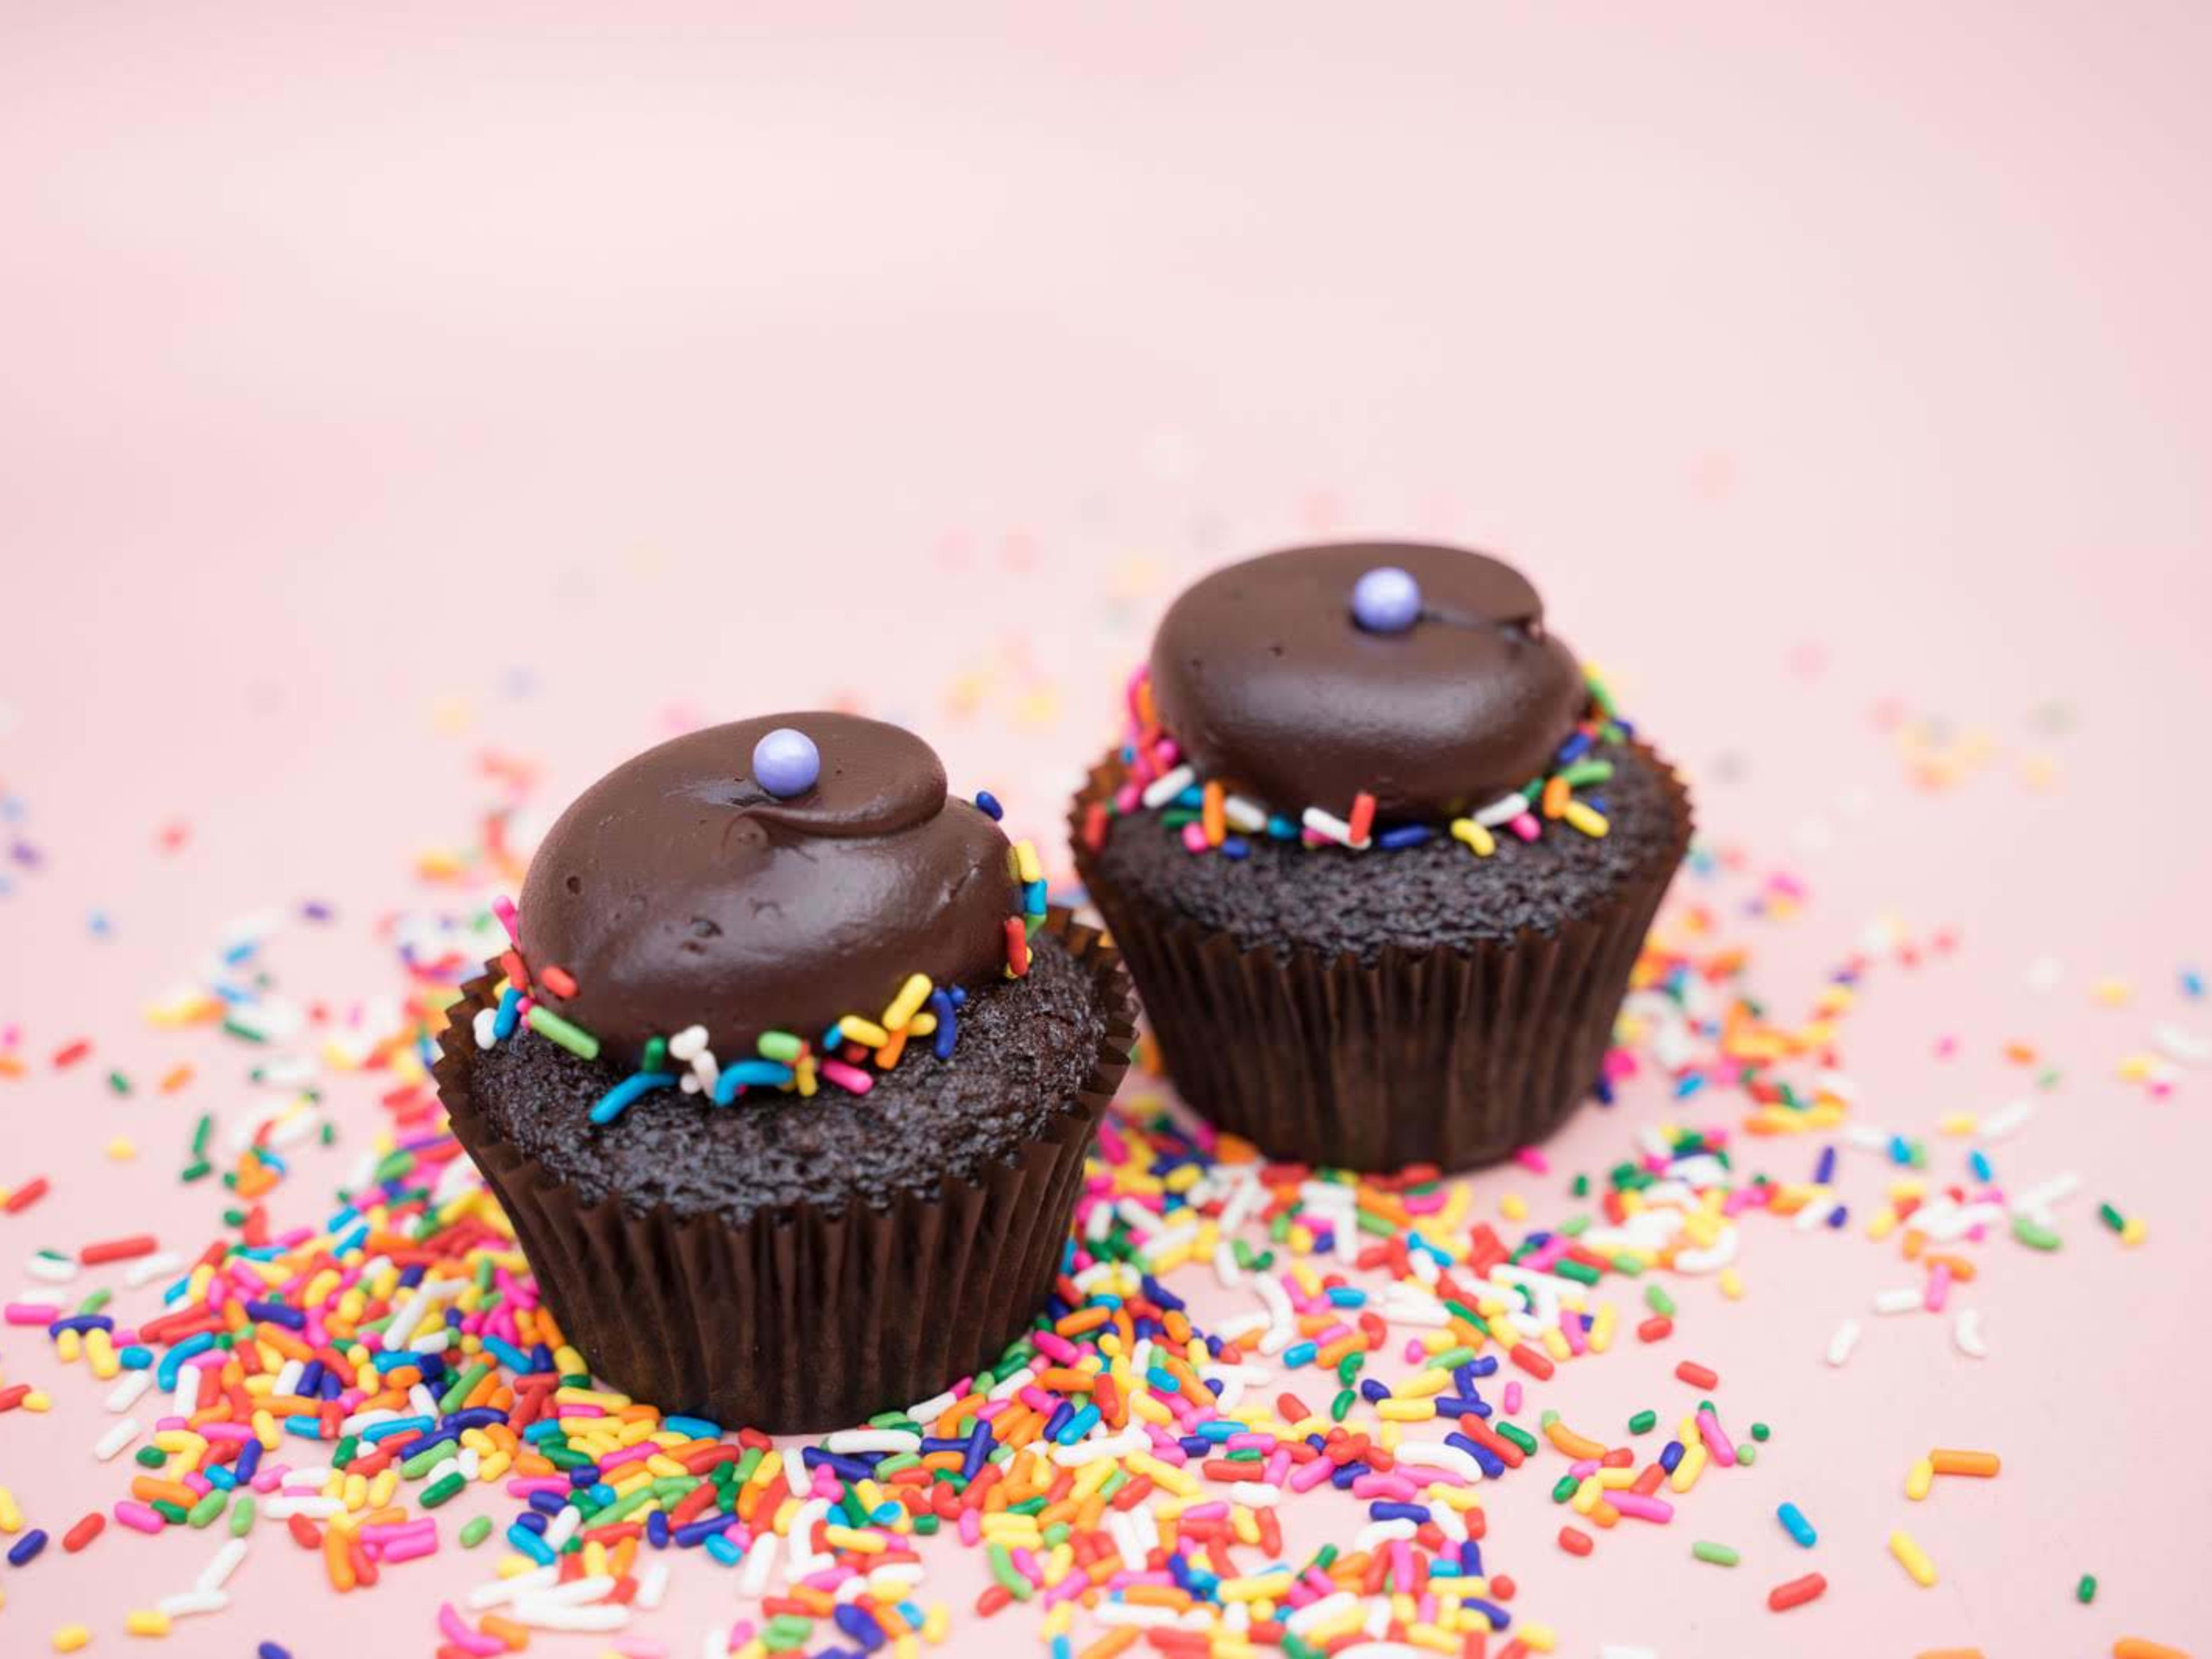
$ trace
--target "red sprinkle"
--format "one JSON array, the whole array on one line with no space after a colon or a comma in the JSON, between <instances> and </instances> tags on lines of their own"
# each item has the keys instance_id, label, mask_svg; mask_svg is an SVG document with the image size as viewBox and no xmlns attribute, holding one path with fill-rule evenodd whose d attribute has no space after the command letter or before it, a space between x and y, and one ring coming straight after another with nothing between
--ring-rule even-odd
<instances>
[{"instance_id":1,"label":"red sprinkle","mask_svg":"<svg viewBox=\"0 0 2212 1659\"><path fill-rule=\"evenodd\" d=\"M157 1241L153 1235L141 1234L89 1244L80 1249L80 1264L90 1266L137 1258L153 1254L158 1248Z\"/></svg>"},{"instance_id":2,"label":"red sprinkle","mask_svg":"<svg viewBox=\"0 0 2212 1659\"><path fill-rule=\"evenodd\" d=\"M1370 792L1362 791L1356 793L1347 823L1350 840L1356 845L1370 839L1376 809L1376 799Z\"/></svg>"},{"instance_id":3,"label":"red sprinkle","mask_svg":"<svg viewBox=\"0 0 2212 1659\"><path fill-rule=\"evenodd\" d=\"M1572 1526L1562 1526L1557 1537L1559 1547L1569 1553L1580 1557L1586 1557L1593 1553L1594 1541L1589 1535Z\"/></svg>"},{"instance_id":4,"label":"red sprinkle","mask_svg":"<svg viewBox=\"0 0 2212 1659\"><path fill-rule=\"evenodd\" d=\"M1672 1319L1667 1316L1656 1315L1641 1322L1636 1329L1639 1340L1646 1343L1656 1342L1671 1334L1673 1328Z\"/></svg>"},{"instance_id":5,"label":"red sprinkle","mask_svg":"<svg viewBox=\"0 0 2212 1659\"><path fill-rule=\"evenodd\" d=\"M64 1069L84 1059L91 1051L91 1044L88 1039L80 1039L72 1042L56 1052L52 1058L52 1065L57 1069Z\"/></svg>"},{"instance_id":6,"label":"red sprinkle","mask_svg":"<svg viewBox=\"0 0 2212 1659\"><path fill-rule=\"evenodd\" d=\"M13 1214L27 1209L49 1191L49 1182L43 1176L33 1178L11 1192L3 1203L0 1203L0 1212Z\"/></svg>"},{"instance_id":7,"label":"red sprinkle","mask_svg":"<svg viewBox=\"0 0 2212 1659\"><path fill-rule=\"evenodd\" d=\"M1686 1360L1677 1364L1674 1373L1678 1379L1696 1388L1708 1389L1717 1386L1718 1380L1717 1374L1710 1368L1692 1361Z\"/></svg>"},{"instance_id":8,"label":"red sprinkle","mask_svg":"<svg viewBox=\"0 0 2212 1659\"><path fill-rule=\"evenodd\" d=\"M1030 965L1030 954L1024 922L1020 916L1009 916L1005 922L1008 968L1014 977L1021 977L1027 974Z\"/></svg>"},{"instance_id":9,"label":"red sprinkle","mask_svg":"<svg viewBox=\"0 0 2212 1659\"><path fill-rule=\"evenodd\" d=\"M27 1383L18 1383L0 1389L0 1413L15 1409L27 1395L31 1386Z\"/></svg>"},{"instance_id":10,"label":"red sprinkle","mask_svg":"<svg viewBox=\"0 0 2212 1659\"><path fill-rule=\"evenodd\" d=\"M96 1510L88 1514L73 1525L64 1534L62 1541L65 1553L74 1553L82 1549L101 1533L106 1524L105 1516Z\"/></svg>"},{"instance_id":11,"label":"red sprinkle","mask_svg":"<svg viewBox=\"0 0 2212 1659\"><path fill-rule=\"evenodd\" d=\"M1547 1355L1523 1343L1516 1343L1509 1352L1509 1358L1519 1367L1542 1380L1548 1380L1554 1375L1554 1364Z\"/></svg>"},{"instance_id":12,"label":"red sprinkle","mask_svg":"<svg viewBox=\"0 0 2212 1659\"><path fill-rule=\"evenodd\" d=\"M1821 1574L1815 1572L1775 1587L1769 1594L1768 1603L1771 1610L1777 1612L1787 1611L1817 1599L1826 1589L1826 1582Z\"/></svg>"},{"instance_id":13,"label":"red sprinkle","mask_svg":"<svg viewBox=\"0 0 2212 1659\"><path fill-rule=\"evenodd\" d=\"M556 965L550 965L539 969L538 978L545 988L562 999L573 998L576 991L575 981L565 969Z\"/></svg>"}]
</instances>

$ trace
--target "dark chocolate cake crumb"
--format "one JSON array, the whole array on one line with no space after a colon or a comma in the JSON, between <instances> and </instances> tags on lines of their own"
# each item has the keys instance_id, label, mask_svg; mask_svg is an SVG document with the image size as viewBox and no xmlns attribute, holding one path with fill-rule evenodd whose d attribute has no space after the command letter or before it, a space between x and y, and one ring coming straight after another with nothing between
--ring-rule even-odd
<instances>
[{"instance_id":1,"label":"dark chocolate cake crumb","mask_svg":"<svg viewBox=\"0 0 2212 1659\"><path fill-rule=\"evenodd\" d=\"M637 1212L664 1203L679 1215L715 1213L738 1225L760 1211L806 1201L831 1212L855 1201L882 1209L899 1193L934 1193L945 1176L969 1177L1018 1152L1074 1100L1091 1071L1109 1022L1093 977L1056 937L1037 933L1027 976L973 990L960 1013L959 1040L951 1060L941 1061L920 1041L863 1096L825 1085L811 1099L757 1089L725 1108L666 1088L647 1096L610 1126L590 1125L589 1109L623 1073L604 1061L586 1061L527 1029L472 1059L469 1088L489 1127L574 1188L587 1205L615 1192Z\"/></svg>"},{"instance_id":2,"label":"dark chocolate cake crumb","mask_svg":"<svg viewBox=\"0 0 2212 1659\"><path fill-rule=\"evenodd\" d=\"M1347 953L1371 966L1392 944L1410 952L1505 941L1526 928L1548 936L1567 918L1596 914L1625 884L1643 878L1674 846L1680 825L1657 761L1641 749L1607 744L1596 752L1615 766L1613 778L1583 793L1602 800L1609 833L1593 839L1562 823L1548 823L1540 840L1526 843L1501 828L1493 855L1484 859L1443 833L1418 848L1355 854L1253 836L1246 860L1191 854L1157 811L1116 820L1098 857L1100 878L1120 892L1233 937L1243 949L1306 950L1328 957Z\"/></svg>"}]
</instances>

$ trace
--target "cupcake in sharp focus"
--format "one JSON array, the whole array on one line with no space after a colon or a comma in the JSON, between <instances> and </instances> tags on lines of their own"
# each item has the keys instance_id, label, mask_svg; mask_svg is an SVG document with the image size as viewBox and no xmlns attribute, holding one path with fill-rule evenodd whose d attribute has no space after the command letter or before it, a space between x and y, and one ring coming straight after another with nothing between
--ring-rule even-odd
<instances>
[{"instance_id":1,"label":"cupcake in sharp focus","mask_svg":"<svg viewBox=\"0 0 2212 1659\"><path fill-rule=\"evenodd\" d=\"M1176 1088L1200 1112L1277 1157L1364 1170L1482 1164L1545 1137L1593 1087L1639 945L1691 835L1686 791L1546 624L1538 593L1516 569L1484 554L1441 546L1386 544L1304 547L1259 556L1207 575L1174 602L1129 692L1130 736L1078 795L1071 822L1077 864L1135 981Z\"/></svg>"},{"instance_id":2,"label":"cupcake in sharp focus","mask_svg":"<svg viewBox=\"0 0 2212 1659\"><path fill-rule=\"evenodd\" d=\"M1133 1022L1126 975L1097 934L1047 910L1033 848L1010 846L990 798L952 799L935 752L902 729L842 714L770 716L690 733L632 758L586 790L556 822L531 861L508 952L457 1006L436 1074L455 1129L507 1211L553 1312L599 1376L656 1406L782 1431L828 1428L931 1395L994 1359L1041 1307L1058 1262L1092 1132L1126 1066Z\"/></svg>"}]
</instances>

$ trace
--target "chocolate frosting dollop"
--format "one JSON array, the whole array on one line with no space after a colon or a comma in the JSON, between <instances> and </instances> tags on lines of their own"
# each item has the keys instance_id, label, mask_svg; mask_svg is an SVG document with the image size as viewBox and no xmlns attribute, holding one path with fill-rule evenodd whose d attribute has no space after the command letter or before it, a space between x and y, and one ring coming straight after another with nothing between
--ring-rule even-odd
<instances>
[{"instance_id":1,"label":"chocolate frosting dollop","mask_svg":"<svg viewBox=\"0 0 2212 1659\"><path fill-rule=\"evenodd\" d=\"M1540 598L1518 570L1484 553L1427 544L1373 543L1313 545L1265 554L1210 574L1177 598L1156 632L1150 669L1157 717L1202 779L1223 779L1275 812L1295 818L1309 805L1343 817L1363 789L1375 795L1379 822L1437 821L1478 808L1540 775L1586 708L1587 687L1574 655L1544 627ZM1420 615L1404 632L1369 632L1353 618L1352 592L1364 573L1387 565L1407 570L1420 586Z\"/></svg>"},{"instance_id":2,"label":"chocolate frosting dollop","mask_svg":"<svg viewBox=\"0 0 2212 1659\"><path fill-rule=\"evenodd\" d=\"M941 986L976 984L1004 967L1006 919L1017 909L1008 842L992 818L967 801L948 797L945 771L931 746L902 728L847 714L813 712L772 715L704 729L667 741L619 765L581 793L546 834L529 866L519 908L522 952L534 975L557 966L575 982L571 997L542 993L548 1006L592 1034L618 1063L635 1065L647 1040L702 1024L722 1063L751 1055L763 1032L787 1029L814 1042L830 1022L849 1013L875 1019L915 971ZM820 778L807 792L779 800L750 776L756 743L779 726L802 731L820 750Z\"/></svg>"}]
</instances>

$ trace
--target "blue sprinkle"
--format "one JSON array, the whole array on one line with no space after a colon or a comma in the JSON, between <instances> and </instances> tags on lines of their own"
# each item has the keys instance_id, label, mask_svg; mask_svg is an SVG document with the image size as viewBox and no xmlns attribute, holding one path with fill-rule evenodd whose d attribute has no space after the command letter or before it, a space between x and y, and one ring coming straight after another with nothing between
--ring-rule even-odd
<instances>
[{"instance_id":1,"label":"blue sprinkle","mask_svg":"<svg viewBox=\"0 0 2212 1659\"><path fill-rule=\"evenodd\" d=\"M997 798L988 791L978 791L975 798L975 806L994 822L1003 821L1004 810Z\"/></svg>"},{"instance_id":2,"label":"blue sprinkle","mask_svg":"<svg viewBox=\"0 0 2212 1659\"><path fill-rule=\"evenodd\" d=\"M43 1550L48 1540L48 1534L43 1528L32 1528L8 1551L7 1559L10 1565L19 1567L25 1565Z\"/></svg>"},{"instance_id":3,"label":"blue sprinkle","mask_svg":"<svg viewBox=\"0 0 2212 1659\"><path fill-rule=\"evenodd\" d=\"M1381 832L1376 838L1378 846L1386 850L1400 850L1423 844L1432 838L1433 832L1430 826L1420 824L1409 824L1395 827Z\"/></svg>"},{"instance_id":4,"label":"blue sprinkle","mask_svg":"<svg viewBox=\"0 0 2212 1659\"><path fill-rule=\"evenodd\" d=\"M757 1085L780 1087L793 1081L794 1074L791 1066L763 1059L744 1059L721 1069L714 1091L714 1104L726 1106L734 1100L739 1089Z\"/></svg>"},{"instance_id":5,"label":"blue sprinkle","mask_svg":"<svg viewBox=\"0 0 2212 1659\"><path fill-rule=\"evenodd\" d=\"M501 994L495 1015L493 1031L495 1041L504 1041L513 1036L520 1022L520 992L510 984Z\"/></svg>"},{"instance_id":6,"label":"blue sprinkle","mask_svg":"<svg viewBox=\"0 0 2212 1659\"><path fill-rule=\"evenodd\" d=\"M618 1118L630 1105L647 1093L673 1085L676 1080L674 1073L640 1072L633 1074L606 1091L589 1111L589 1121L595 1125L605 1125Z\"/></svg>"},{"instance_id":7,"label":"blue sprinkle","mask_svg":"<svg viewBox=\"0 0 2212 1659\"><path fill-rule=\"evenodd\" d=\"M1242 860L1247 859L1250 853L1250 843L1244 836L1234 835L1225 835L1220 847L1217 849L1222 855L1233 860Z\"/></svg>"},{"instance_id":8,"label":"blue sprinkle","mask_svg":"<svg viewBox=\"0 0 2212 1659\"><path fill-rule=\"evenodd\" d=\"M932 991L927 1004L938 1021L933 1039L933 1054L940 1060L950 1059L957 1039L957 1019L954 1003L944 990Z\"/></svg>"},{"instance_id":9,"label":"blue sprinkle","mask_svg":"<svg viewBox=\"0 0 2212 1659\"><path fill-rule=\"evenodd\" d=\"M508 1528L505 1536L509 1545L539 1566L554 1565L557 1558L553 1549L544 1542L538 1534L518 1521Z\"/></svg>"},{"instance_id":10,"label":"blue sprinkle","mask_svg":"<svg viewBox=\"0 0 2212 1659\"><path fill-rule=\"evenodd\" d=\"M1778 1509L1778 1516L1784 1528L1799 1546L1808 1549L1814 1547L1817 1540L1817 1532L1794 1503L1784 1503Z\"/></svg>"},{"instance_id":11,"label":"blue sprinkle","mask_svg":"<svg viewBox=\"0 0 2212 1659\"><path fill-rule=\"evenodd\" d=\"M1823 1148L1818 1161L1813 1180L1815 1185L1826 1186L1832 1183L1837 1161L1837 1150L1832 1145Z\"/></svg>"},{"instance_id":12,"label":"blue sprinkle","mask_svg":"<svg viewBox=\"0 0 2212 1659\"><path fill-rule=\"evenodd\" d=\"M256 1649L256 1659L293 1659L289 1650L273 1640L267 1640L260 1643Z\"/></svg>"},{"instance_id":13,"label":"blue sprinkle","mask_svg":"<svg viewBox=\"0 0 2212 1659\"><path fill-rule=\"evenodd\" d=\"M706 1539L704 1546L707 1553L722 1565L734 1567L742 1560L744 1553L726 1532L718 1531Z\"/></svg>"}]
</instances>

